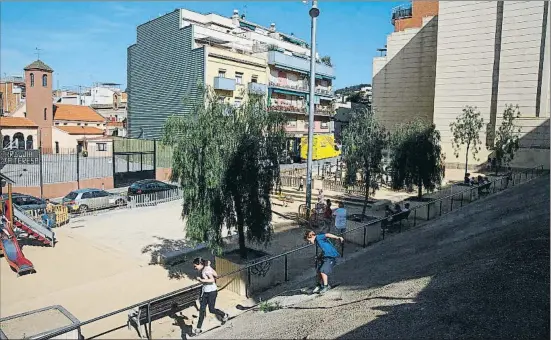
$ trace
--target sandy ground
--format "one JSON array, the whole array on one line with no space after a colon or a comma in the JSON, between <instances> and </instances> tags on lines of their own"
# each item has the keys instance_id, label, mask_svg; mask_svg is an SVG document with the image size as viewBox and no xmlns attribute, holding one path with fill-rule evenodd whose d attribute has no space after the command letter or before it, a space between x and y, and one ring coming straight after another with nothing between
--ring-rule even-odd
<instances>
[{"instance_id":1,"label":"sandy ground","mask_svg":"<svg viewBox=\"0 0 551 340\"><path fill-rule=\"evenodd\" d=\"M470 205L433 223L375 244L356 258L336 267L333 281L341 285L321 297L299 295L295 292L273 299L281 303L282 309L267 313L252 310L234 319L225 326L204 334L199 338L226 339L260 338L269 339L359 339L400 339L425 338L440 339L473 338L483 339L494 338L549 338L549 176L545 176ZM282 290L304 287L313 282L309 281L290 285Z\"/></svg>"}]
</instances>

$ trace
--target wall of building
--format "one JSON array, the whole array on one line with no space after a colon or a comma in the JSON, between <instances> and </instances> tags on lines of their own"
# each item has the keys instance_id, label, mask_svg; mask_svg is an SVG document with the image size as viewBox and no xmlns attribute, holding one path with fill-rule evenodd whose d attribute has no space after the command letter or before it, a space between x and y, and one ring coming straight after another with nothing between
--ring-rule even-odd
<instances>
[{"instance_id":1,"label":"wall of building","mask_svg":"<svg viewBox=\"0 0 551 340\"><path fill-rule=\"evenodd\" d=\"M439 3L438 1L412 1L412 17L410 18L399 19L394 21L395 32L402 31L411 28L420 28L423 24L423 18L426 17L438 15Z\"/></svg>"},{"instance_id":2,"label":"wall of building","mask_svg":"<svg viewBox=\"0 0 551 340\"><path fill-rule=\"evenodd\" d=\"M437 46L438 17L425 17L424 26L390 34L387 38L387 57L378 57L373 59L373 81L372 85L373 107L376 116L388 130L393 131L398 124L417 118L432 122L433 118Z\"/></svg>"},{"instance_id":3,"label":"wall of building","mask_svg":"<svg viewBox=\"0 0 551 340\"><path fill-rule=\"evenodd\" d=\"M193 106L201 102L203 98L198 85L205 83L205 52L203 48L193 49L193 25L180 29L180 12L177 10L138 26L136 43L128 48L127 67L128 103L128 131L129 137L139 137L153 139L160 138L167 118L171 115L181 115L191 113Z\"/></svg>"},{"instance_id":4,"label":"wall of building","mask_svg":"<svg viewBox=\"0 0 551 340\"><path fill-rule=\"evenodd\" d=\"M52 144L51 126L53 126L52 84L53 78L51 72L46 72L38 70L25 70L26 102L26 117L30 119L38 125L40 129L40 136L42 146L47 146ZM42 78L45 74L47 78L46 86L43 86ZM31 87L31 74L34 74L34 85ZM44 112L46 112L45 118L44 116Z\"/></svg>"},{"instance_id":5,"label":"wall of building","mask_svg":"<svg viewBox=\"0 0 551 340\"><path fill-rule=\"evenodd\" d=\"M3 143L4 136L10 136L10 141L14 141L14 135L17 133L22 133L24 137L25 143L25 148L28 149L26 142L29 136L31 136L33 141L31 149L38 149L38 128L8 128L2 127L0 133L2 135L2 139L0 143Z\"/></svg>"},{"instance_id":6,"label":"wall of building","mask_svg":"<svg viewBox=\"0 0 551 340\"><path fill-rule=\"evenodd\" d=\"M489 132L499 128L506 104L519 105L522 118L517 122L521 128L521 146L513 165L533 166L539 163L549 165L549 135L548 130L549 106L539 104L550 102L549 91L543 84L549 73L549 65L544 63L546 46L542 46L542 30L545 25L549 36L549 25L544 22L544 2L520 2L516 1L490 2L447 1L440 3L438 35L438 55L436 69L436 83L434 103L434 121L441 134L443 151L450 166L463 163L462 156L460 161L454 157L452 147L450 125L462 111L466 105L475 106L480 110L485 124L491 123ZM485 127L481 133L482 148L477 158L470 156L470 162L473 166L485 162L490 153L485 146L490 140ZM541 99L537 98L538 88L541 89ZM546 153L540 161L535 160ZM545 19L549 22L549 14ZM538 109L539 117L535 117Z\"/></svg>"},{"instance_id":7,"label":"wall of building","mask_svg":"<svg viewBox=\"0 0 551 340\"><path fill-rule=\"evenodd\" d=\"M221 69L225 70L226 74L226 78L235 78L236 71L242 73L242 85L236 84L236 88L234 92L226 91L229 98L229 102L233 103L236 97L243 98L248 85L251 81L252 77L256 76L258 83L267 85L267 65L266 60L213 47L205 46L205 52L207 55L207 62L205 83L209 86L214 86L214 78L218 76Z\"/></svg>"},{"instance_id":8,"label":"wall of building","mask_svg":"<svg viewBox=\"0 0 551 340\"><path fill-rule=\"evenodd\" d=\"M4 113L11 113L15 111L20 105L22 100L22 89L16 85L12 82L4 82L0 84L0 91L2 98L2 106Z\"/></svg>"}]
</instances>

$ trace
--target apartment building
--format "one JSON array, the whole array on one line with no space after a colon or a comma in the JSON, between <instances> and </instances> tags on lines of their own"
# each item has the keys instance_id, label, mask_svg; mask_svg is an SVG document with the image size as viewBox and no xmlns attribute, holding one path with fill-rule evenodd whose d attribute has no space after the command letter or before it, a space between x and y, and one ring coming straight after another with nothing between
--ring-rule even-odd
<instances>
[{"instance_id":1,"label":"apartment building","mask_svg":"<svg viewBox=\"0 0 551 340\"><path fill-rule=\"evenodd\" d=\"M521 147L511 165L515 167L529 167L542 164L549 167L549 142L550 92L549 48L550 42L549 1L439 1L436 16L425 16L420 19L423 25L420 29L409 26L405 30L392 33L388 38L388 49L386 59L375 58L373 62L374 68L373 92L375 111L382 119L395 124L409 120L413 115L434 123L441 134L442 146L448 168L465 166L463 159L457 159L454 155L450 125L467 105L476 106L481 113L486 126L480 137L484 144L477 158L469 156L471 165L483 164L491 154L486 147L493 143L493 137L501 123L500 119L507 104L520 105L521 118L516 121L521 128ZM393 15L396 20L408 20L408 15L414 18L417 1L413 1L411 14L402 10ZM426 15L428 11L426 7L420 12ZM396 68L389 67L396 60ZM417 20L411 20L407 25L412 25ZM398 37L406 40L398 43Z\"/></svg>"},{"instance_id":2,"label":"apartment building","mask_svg":"<svg viewBox=\"0 0 551 340\"><path fill-rule=\"evenodd\" d=\"M265 27L249 21L235 10L230 18L213 13L203 14L183 9L179 9L138 26L136 43L128 48L128 136L143 138L159 138L167 118L171 115L191 114L194 106L202 103L203 97L201 87L205 85L211 87L219 100L235 105L241 105L247 93L257 93L266 95L270 110L284 111L288 116L289 122L286 128L290 137L300 137L307 133L308 78L309 74L309 47L307 43L293 36L277 31L275 24ZM330 133L330 119L334 112L332 84L335 73L328 57L322 58L316 56L318 61L316 70L315 133Z\"/></svg>"},{"instance_id":3,"label":"apartment building","mask_svg":"<svg viewBox=\"0 0 551 340\"><path fill-rule=\"evenodd\" d=\"M11 76L0 79L0 116L8 115L16 111L24 104L25 100L25 82L23 76Z\"/></svg>"}]
</instances>

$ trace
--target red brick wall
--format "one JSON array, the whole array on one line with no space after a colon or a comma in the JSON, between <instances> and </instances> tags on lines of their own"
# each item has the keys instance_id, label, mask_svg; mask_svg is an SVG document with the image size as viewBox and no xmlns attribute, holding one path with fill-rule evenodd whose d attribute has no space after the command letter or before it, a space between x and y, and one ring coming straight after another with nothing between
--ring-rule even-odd
<instances>
[{"instance_id":1,"label":"red brick wall","mask_svg":"<svg viewBox=\"0 0 551 340\"><path fill-rule=\"evenodd\" d=\"M438 11L439 5L438 1L413 1L412 8L412 17L403 19L395 20L394 24L395 28L395 32L402 31L408 28L420 28L422 25L422 17L433 16L438 15Z\"/></svg>"},{"instance_id":2,"label":"red brick wall","mask_svg":"<svg viewBox=\"0 0 551 340\"><path fill-rule=\"evenodd\" d=\"M170 168L156 168L156 179L162 181L166 181L170 180L170 177L172 169Z\"/></svg>"},{"instance_id":3,"label":"red brick wall","mask_svg":"<svg viewBox=\"0 0 551 340\"><path fill-rule=\"evenodd\" d=\"M70 191L78 189L78 184L75 180L74 182L57 183L49 184L44 184L43 193L43 198L55 198L62 197L68 194ZM108 190L114 188L113 181L113 177L104 177L106 178L86 179L80 181L80 188L95 188ZM28 194L33 196L40 197L40 187L21 187L13 186L13 192Z\"/></svg>"}]
</instances>

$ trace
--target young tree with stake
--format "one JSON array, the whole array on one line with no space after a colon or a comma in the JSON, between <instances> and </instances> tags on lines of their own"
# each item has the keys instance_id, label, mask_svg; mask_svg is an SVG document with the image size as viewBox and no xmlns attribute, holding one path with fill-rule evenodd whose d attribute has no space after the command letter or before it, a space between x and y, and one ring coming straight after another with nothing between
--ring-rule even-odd
<instances>
[{"instance_id":1,"label":"young tree with stake","mask_svg":"<svg viewBox=\"0 0 551 340\"><path fill-rule=\"evenodd\" d=\"M382 173L382 165L383 151L388 144L388 134L384 127L377 121L373 114L364 109L351 114L350 123L347 128L343 133L343 138L344 154L343 159L346 165L346 170L345 185L354 185L357 181L357 173L360 171L362 175L362 180L365 186L363 210L362 211L362 221L365 214L370 193L374 194L378 187L377 179L379 179Z\"/></svg>"},{"instance_id":2,"label":"young tree with stake","mask_svg":"<svg viewBox=\"0 0 551 340\"><path fill-rule=\"evenodd\" d=\"M459 158L461 149L465 146L465 173L469 173L468 168L469 151L470 151L474 159L478 160L477 155L481 148L480 147L481 142L479 136L480 132L483 127L483 119L476 107L466 106L461 115L457 117L456 121L451 123L450 127L452 134L452 146L453 146L456 158Z\"/></svg>"},{"instance_id":3,"label":"young tree with stake","mask_svg":"<svg viewBox=\"0 0 551 340\"><path fill-rule=\"evenodd\" d=\"M515 154L519 147L520 135L521 129L515 125L515 120L521 116L518 104L515 106L511 105L507 105L503 113L502 121L501 125L496 133L495 139L493 145L488 147L489 150L493 152L496 159L496 177L498 174L499 170L502 165L509 165L510 161L513 160Z\"/></svg>"}]
</instances>

